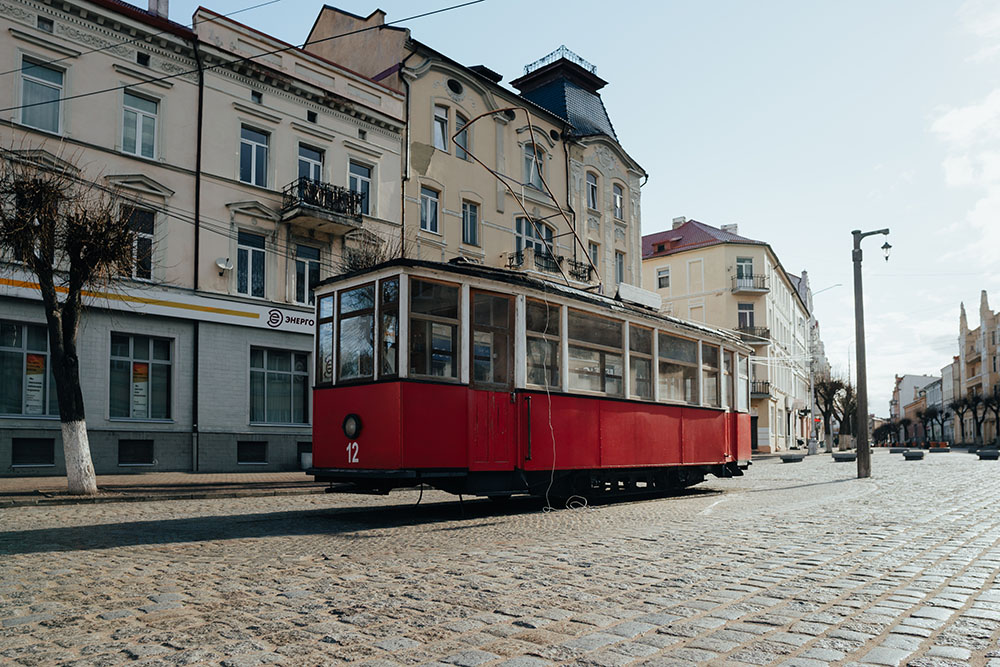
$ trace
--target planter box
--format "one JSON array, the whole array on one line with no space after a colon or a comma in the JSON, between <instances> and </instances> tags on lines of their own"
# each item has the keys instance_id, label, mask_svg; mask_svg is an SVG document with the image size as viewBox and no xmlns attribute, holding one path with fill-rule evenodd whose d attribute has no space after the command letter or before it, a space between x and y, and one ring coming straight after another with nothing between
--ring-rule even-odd
<instances>
[{"instance_id":1,"label":"planter box","mask_svg":"<svg viewBox=\"0 0 1000 667\"><path fill-rule=\"evenodd\" d=\"M907 449L906 447L891 447L889 451L890 451L891 454L903 453L908 450Z\"/></svg>"},{"instance_id":2,"label":"planter box","mask_svg":"<svg viewBox=\"0 0 1000 667\"><path fill-rule=\"evenodd\" d=\"M856 460L856 452L836 452L832 454L834 462L852 462Z\"/></svg>"},{"instance_id":3,"label":"planter box","mask_svg":"<svg viewBox=\"0 0 1000 667\"><path fill-rule=\"evenodd\" d=\"M908 450L903 452L904 460L922 460L926 453L922 450Z\"/></svg>"},{"instance_id":4,"label":"planter box","mask_svg":"<svg viewBox=\"0 0 1000 667\"><path fill-rule=\"evenodd\" d=\"M938 447L933 447L927 451L931 452L929 453L949 452L951 451L949 447L941 446L936 446Z\"/></svg>"},{"instance_id":5,"label":"planter box","mask_svg":"<svg viewBox=\"0 0 1000 667\"><path fill-rule=\"evenodd\" d=\"M980 460L996 460L1000 459L1000 450L994 449L982 449L978 451L978 455Z\"/></svg>"},{"instance_id":6,"label":"planter box","mask_svg":"<svg viewBox=\"0 0 1000 667\"><path fill-rule=\"evenodd\" d=\"M780 455L782 463L790 463L801 462L804 458L804 454L785 453Z\"/></svg>"}]
</instances>

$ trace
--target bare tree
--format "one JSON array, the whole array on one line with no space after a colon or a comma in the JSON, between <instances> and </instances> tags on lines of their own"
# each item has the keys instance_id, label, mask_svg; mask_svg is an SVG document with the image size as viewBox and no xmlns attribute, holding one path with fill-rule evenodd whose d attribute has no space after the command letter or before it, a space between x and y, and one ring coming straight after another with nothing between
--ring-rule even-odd
<instances>
[{"instance_id":1,"label":"bare tree","mask_svg":"<svg viewBox=\"0 0 1000 667\"><path fill-rule=\"evenodd\" d=\"M909 441L911 437L910 427L914 423L910 418L904 417L899 420L898 424L902 428L903 432L903 437L904 441Z\"/></svg>"},{"instance_id":2,"label":"bare tree","mask_svg":"<svg viewBox=\"0 0 1000 667\"><path fill-rule=\"evenodd\" d=\"M337 267L340 273L347 273L368 269L391 260L404 257L404 240L402 234L388 238L383 237L371 231L365 229L351 232L344 242L344 248L341 259Z\"/></svg>"},{"instance_id":3,"label":"bare tree","mask_svg":"<svg viewBox=\"0 0 1000 667\"><path fill-rule=\"evenodd\" d=\"M948 407L958 419L960 428L960 432L962 440L962 444L966 444L965 421L965 415L969 412L970 408L965 397L960 397L948 403Z\"/></svg>"},{"instance_id":4,"label":"bare tree","mask_svg":"<svg viewBox=\"0 0 1000 667\"><path fill-rule=\"evenodd\" d=\"M966 397L966 402L972 415L975 428L975 443L979 446L983 446L982 430L982 426L988 410L983 396L978 394L971 394Z\"/></svg>"},{"instance_id":5,"label":"bare tree","mask_svg":"<svg viewBox=\"0 0 1000 667\"><path fill-rule=\"evenodd\" d=\"M994 393L986 396L984 399L984 404L987 409L994 414L994 444L1000 444L1000 391L1000 385L994 388Z\"/></svg>"},{"instance_id":6,"label":"bare tree","mask_svg":"<svg viewBox=\"0 0 1000 667\"><path fill-rule=\"evenodd\" d=\"M874 429L872 435L875 442L883 444L890 442L893 436L894 425L890 423L885 423Z\"/></svg>"},{"instance_id":7,"label":"bare tree","mask_svg":"<svg viewBox=\"0 0 1000 667\"><path fill-rule=\"evenodd\" d=\"M854 436L856 428L857 398L856 391L853 385L848 381L843 381L843 391L839 394L834 402L834 407L835 415L838 419L840 423L840 432L841 436L840 449L848 449L848 445L844 437L845 435Z\"/></svg>"},{"instance_id":8,"label":"bare tree","mask_svg":"<svg viewBox=\"0 0 1000 667\"><path fill-rule=\"evenodd\" d=\"M934 420L938 425L941 440L944 440L944 427L947 419L951 417L948 407L940 407L934 406L936 412L934 416Z\"/></svg>"},{"instance_id":9,"label":"bare tree","mask_svg":"<svg viewBox=\"0 0 1000 667\"><path fill-rule=\"evenodd\" d=\"M58 401L69 493L95 495L97 489L87 433L76 336L84 310L83 291L106 289L124 274L130 274L133 263L134 235L120 216L118 197L114 192L80 178L77 168L67 161L56 167L41 163L32 157L37 151L5 151L0 161L0 250L7 258L37 279L45 311L52 372Z\"/></svg>"},{"instance_id":10,"label":"bare tree","mask_svg":"<svg viewBox=\"0 0 1000 667\"><path fill-rule=\"evenodd\" d=\"M928 410L922 409L918 409L916 412L917 419L920 424L922 429L923 441L926 443L928 440L927 434L928 430L927 428L927 424L929 420Z\"/></svg>"},{"instance_id":11,"label":"bare tree","mask_svg":"<svg viewBox=\"0 0 1000 667\"><path fill-rule=\"evenodd\" d=\"M814 392L816 407L822 416L824 424L825 446L827 452L832 452L832 419L835 415L837 398L844 389L843 381L831 378L816 381L814 385Z\"/></svg>"}]
</instances>

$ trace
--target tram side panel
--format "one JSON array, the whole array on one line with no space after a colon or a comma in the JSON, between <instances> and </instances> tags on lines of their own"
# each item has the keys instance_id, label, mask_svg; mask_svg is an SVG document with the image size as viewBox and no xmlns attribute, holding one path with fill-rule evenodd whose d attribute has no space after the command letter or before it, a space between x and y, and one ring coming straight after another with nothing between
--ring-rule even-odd
<instances>
[{"instance_id":1,"label":"tram side panel","mask_svg":"<svg viewBox=\"0 0 1000 667\"><path fill-rule=\"evenodd\" d=\"M677 408L647 404L643 405L641 410L636 410L636 404L613 401L600 401L600 432L601 464L605 467L625 467L679 465L681 461L681 419Z\"/></svg>"},{"instance_id":2,"label":"tram side panel","mask_svg":"<svg viewBox=\"0 0 1000 667\"><path fill-rule=\"evenodd\" d=\"M468 423L469 391L467 386L414 382L398 383L401 388L401 405L402 469L464 469L469 467L468 445L469 441Z\"/></svg>"},{"instance_id":3,"label":"tram side panel","mask_svg":"<svg viewBox=\"0 0 1000 667\"><path fill-rule=\"evenodd\" d=\"M687 408L681 408L683 418L682 447L682 460L684 464L716 464L726 461L727 445L727 439L726 434L728 422L726 413L721 411Z\"/></svg>"},{"instance_id":4,"label":"tram side panel","mask_svg":"<svg viewBox=\"0 0 1000 667\"><path fill-rule=\"evenodd\" d=\"M597 401L570 395L547 395L543 393L518 394L518 457L522 468L528 471L547 471L551 469L592 469L600 467L600 413Z\"/></svg>"},{"instance_id":5,"label":"tram side panel","mask_svg":"<svg viewBox=\"0 0 1000 667\"><path fill-rule=\"evenodd\" d=\"M751 416L746 413L733 413L733 417L736 422L736 449L734 457L740 461L747 461L751 459Z\"/></svg>"}]
</instances>

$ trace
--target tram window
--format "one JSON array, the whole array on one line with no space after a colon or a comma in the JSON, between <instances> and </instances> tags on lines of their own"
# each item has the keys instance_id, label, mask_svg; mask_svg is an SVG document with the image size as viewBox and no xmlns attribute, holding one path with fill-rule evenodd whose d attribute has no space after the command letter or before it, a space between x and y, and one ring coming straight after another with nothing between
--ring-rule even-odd
<instances>
[{"instance_id":1,"label":"tram window","mask_svg":"<svg viewBox=\"0 0 1000 667\"><path fill-rule=\"evenodd\" d=\"M698 380L697 345L695 341L661 333L658 337L658 345L659 395L662 400L681 401L692 403L698 403Z\"/></svg>"},{"instance_id":2,"label":"tram window","mask_svg":"<svg viewBox=\"0 0 1000 667\"><path fill-rule=\"evenodd\" d=\"M734 353L728 350L724 352L724 364L723 368L724 374L724 389L723 394L725 398L725 406L732 410L735 409L735 388L733 372L734 357Z\"/></svg>"},{"instance_id":3,"label":"tram window","mask_svg":"<svg viewBox=\"0 0 1000 667\"><path fill-rule=\"evenodd\" d=\"M737 393L738 406L737 407L739 411L744 412L748 411L749 407L749 362L748 357L739 354L738 361L738 371L739 377Z\"/></svg>"},{"instance_id":4,"label":"tram window","mask_svg":"<svg viewBox=\"0 0 1000 667\"><path fill-rule=\"evenodd\" d=\"M340 292L340 300L338 336L338 358L339 380L371 379L373 375L374 365L374 309L375 287L374 283Z\"/></svg>"},{"instance_id":5,"label":"tram window","mask_svg":"<svg viewBox=\"0 0 1000 667\"><path fill-rule=\"evenodd\" d=\"M560 388L560 306L529 300L526 303L527 357L527 383L552 388Z\"/></svg>"},{"instance_id":6,"label":"tram window","mask_svg":"<svg viewBox=\"0 0 1000 667\"><path fill-rule=\"evenodd\" d=\"M578 311L570 310L568 317L569 360L569 389L599 392L615 396L623 396L623 384L622 323L609 319L592 315Z\"/></svg>"},{"instance_id":7,"label":"tram window","mask_svg":"<svg viewBox=\"0 0 1000 667\"><path fill-rule=\"evenodd\" d=\"M399 278L395 278L380 281L380 319L379 342L380 376L398 376L398 343L399 303Z\"/></svg>"},{"instance_id":8,"label":"tram window","mask_svg":"<svg viewBox=\"0 0 1000 667\"><path fill-rule=\"evenodd\" d=\"M472 360L473 379L475 383L506 387L509 385L510 369L509 351L510 305L510 298L506 297L474 292L472 302L473 323Z\"/></svg>"},{"instance_id":9,"label":"tram window","mask_svg":"<svg viewBox=\"0 0 1000 667\"><path fill-rule=\"evenodd\" d=\"M702 342L702 372L703 376L704 404L713 407L720 407L720 367L719 369L720 356L719 347Z\"/></svg>"},{"instance_id":10,"label":"tram window","mask_svg":"<svg viewBox=\"0 0 1000 667\"><path fill-rule=\"evenodd\" d=\"M633 397L644 399L652 399L652 331L645 328L629 325L630 374L630 392Z\"/></svg>"},{"instance_id":11,"label":"tram window","mask_svg":"<svg viewBox=\"0 0 1000 667\"><path fill-rule=\"evenodd\" d=\"M458 306L459 287L412 278L410 308L410 372L415 375L456 378L458 370L457 358Z\"/></svg>"},{"instance_id":12,"label":"tram window","mask_svg":"<svg viewBox=\"0 0 1000 667\"><path fill-rule=\"evenodd\" d=\"M333 382L333 308L334 298L331 294L320 298L318 305L318 332L317 377L320 384Z\"/></svg>"}]
</instances>

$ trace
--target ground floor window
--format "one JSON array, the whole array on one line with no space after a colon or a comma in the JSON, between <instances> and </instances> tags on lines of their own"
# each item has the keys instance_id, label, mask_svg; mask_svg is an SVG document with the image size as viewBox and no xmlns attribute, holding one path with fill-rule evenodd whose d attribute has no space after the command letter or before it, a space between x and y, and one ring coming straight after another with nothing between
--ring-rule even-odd
<instances>
[{"instance_id":1,"label":"ground floor window","mask_svg":"<svg viewBox=\"0 0 1000 667\"><path fill-rule=\"evenodd\" d=\"M11 467L21 467L54 466L54 440L50 438L12 438Z\"/></svg>"},{"instance_id":2,"label":"ground floor window","mask_svg":"<svg viewBox=\"0 0 1000 667\"><path fill-rule=\"evenodd\" d=\"M33 416L58 415L58 409L54 381L51 370L46 326L0 320L0 414Z\"/></svg>"},{"instance_id":3,"label":"ground floor window","mask_svg":"<svg viewBox=\"0 0 1000 667\"><path fill-rule=\"evenodd\" d=\"M155 464L154 453L154 441L147 439L122 439L118 441L118 466L148 466Z\"/></svg>"},{"instance_id":4,"label":"ground floor window","mask_svg":"<svg viewBox=\"0 0 1000 667\"><path fill-rule=\"evenodd\" d=\"M109 414L111 418L134 419L171 419L171 340L148 336L111 333L110 386Z\"/></svg>"},{"instance_id":5,"label":"ground floor window","mask_svg":"<svg viewBox=\"0 0 1000 667\"><path fill-rule=\"evenodd\" d=\"M307 353L253 347L250 356L250 423L308 424L309 372Z\"/></svg>"},{"instance_id":6,"label":"ground floor window","mask_svg":"<svg viewBox=\"0 0 1000 667\"><path fill-rule=\"evenodd\" d=\"M267 455L267 441L237 441L237 464L265 464L268 462Z\"/></svg>"}]
</instances>

